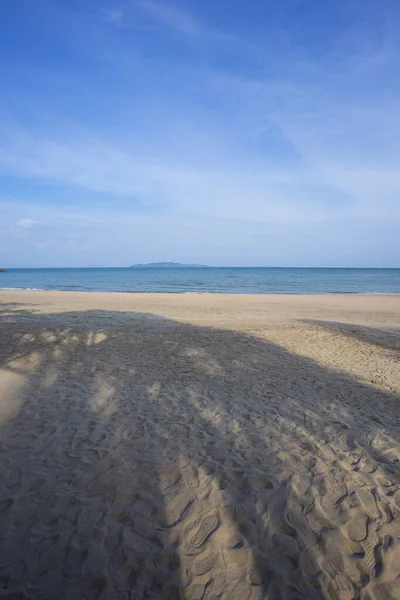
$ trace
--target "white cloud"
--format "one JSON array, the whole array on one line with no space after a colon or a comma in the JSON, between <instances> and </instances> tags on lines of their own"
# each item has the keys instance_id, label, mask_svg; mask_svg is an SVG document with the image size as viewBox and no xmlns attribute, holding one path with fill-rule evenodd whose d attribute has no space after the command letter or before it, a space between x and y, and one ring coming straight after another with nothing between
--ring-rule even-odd
<instances>
[{"instance_id":1,"label":"white cloud","mask_svg":"<svg viewBox=\"0 0 400 600\"><path fill-rule=\"evenodd\" d=\"M26 229L33 228L36 224L36 222L34 220L30 219L22 219L18 222L17 226Z\"/></svg>"}]
</instances>

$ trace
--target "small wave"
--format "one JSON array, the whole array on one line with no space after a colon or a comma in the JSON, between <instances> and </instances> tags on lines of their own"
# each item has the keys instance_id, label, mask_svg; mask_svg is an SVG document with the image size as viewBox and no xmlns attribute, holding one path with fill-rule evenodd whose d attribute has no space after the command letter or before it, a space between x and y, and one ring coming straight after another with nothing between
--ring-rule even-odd
<instances>
[{"instance_id":1,"label":"small wave","mask_svg":"<svg viewBox=\"0 0 400 600\"><path fill-rule=\"evenodd\" d=\"M222 287L216 289L211 287L199 289L187 289L187 286L183 286L178 289L171 289L171 287L164 289L109 289L103 287L99 287L95 289L89 287L77 285L63 285L59 286L48 286L45 288L0 286L0 290L9 291L35 291L46 292L50 291L65 292L73 292L80 293L84 292L97 293L113 293L144 294L148 293L155 294L187 294L191 295L212 294L235 294L240 295L244 294L257 295L313 295L317 296L322 295L335 295L396 296L400 296L400 292L385 291L383 292L378 291L342 290L305 291L271 290L262 290L249 287L239 287L226 289Z\"/></svg>"},{"instance_id":2,"label":"small wave","mask_svg":"<svg viewBox=\"0 0 400 600\"><path fill-rule=\"evenodd\" d=\"M400 295L400 292L387 292L367 291L328 291L330 292L326 292L326 294L333 295L349 295L347 294L354 295L358 295L377 296L384 295L382 296L391 295Z\"/></svg>"},{"instance_id":3,"label":"small wave","mask_svg":"<svg viewBox=\"0 0 400 600\"><path fill-rule=\"evenodd\" d=\"M19 291L46 291L45 289L41 288L20 287L19 287L1 287L0 290Z\"/></svg>"},{"instance_id":4,"label":"small wave","mask_svg":"<svg viewBox=\"0 0 400 600\"><path fill-rule=\"evenodd\" d=\"M85 286L79 285L65 285L63 284L61 289L80 289L84 287ZM55 286L48 286L52 289L59 289Z\"/></svg>"},{"instance_id":5,"label":"small wave","mask_svg":"<svg viewBox=\"0 0 400 600\"><path fill-rule=\"evenodd\" d=\"M109 290L106 292L115 293L140 294L176 294L193 293L197 293L195 292L186 292L178 290L177 291L173 290ZM105 291L103 290L97 290L100 291Z\"/></svg>"},{"instance_id":6,"label":"small wave","mask_svg":"<svg viewBox=\"0 0 400 600\"><path fill-rule=\"evenodd\" d=\"M382 296L396 296L400 295L400 292L381 292L371 291L367 292L363 291L358 293L360 294L358 295L365 295Z\"/></svg>"},{"instance_id":7,"label":"small wave","mask_svg":"<svg viewBox=\"0 0 400 600\"><path fill-rule=\"evenodd\" d=\"M356 294L360 294L362 292L355 290L333 290L335 291L331 291L321 292L331 295L345 295L349 294L352 295Z\"/></svg>"}]
</instances>

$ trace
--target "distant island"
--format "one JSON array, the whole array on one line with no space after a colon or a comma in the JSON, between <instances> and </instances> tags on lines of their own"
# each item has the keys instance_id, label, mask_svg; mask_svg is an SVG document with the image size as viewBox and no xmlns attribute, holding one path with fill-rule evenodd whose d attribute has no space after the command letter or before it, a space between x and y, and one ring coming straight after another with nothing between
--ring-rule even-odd
<instances>
[{"instance_id":1,"label":"distant island","mask_svg":"<svg viewBox=\"0 0 400 600\"><path fill-rule=\"evenodd\" d=\"M210 268L206 265L196 264L185 264L177 262L151 262L153 263L141 264L133 264L128 268Z\"/></svg>"}]
</instances>

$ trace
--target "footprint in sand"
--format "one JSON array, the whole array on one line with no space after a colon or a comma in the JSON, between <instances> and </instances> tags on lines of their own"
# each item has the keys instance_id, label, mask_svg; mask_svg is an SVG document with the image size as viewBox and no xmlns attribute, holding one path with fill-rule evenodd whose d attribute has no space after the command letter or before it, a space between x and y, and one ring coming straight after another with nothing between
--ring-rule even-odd
<instances>
[{"instance_id":1,"label":"footprint in sand","mask_svg":"<svg viewBox=\"0 0 400 600\"><path fill-rule=\"evenodd\" d=\"M297 560L299 553L299 549L295 538L284 533L274 532L271 539L271 544L270 553L271 557L275 562L279 562L283 558L289 559L291 567Z\"/></svg>"},{"instance_id":2,"label":"footprint in sand","mask_svg":"<svg viewBox=\"0 0 400 600\"><path fill-rule=\"evenodd\" d=\"M299 505L293 502L287 503L284 513L285 520L289 526L293 528L296 532L303 540L305 544L309 549L317 545L318 541L317 537L310 525L306 514L303 513Z\"/></svg>"},{"instance_id":3,"label":"footprint in sand","mask_svg":"<svg viewBox=\"0 0 400 600\"><path fill-rule=\"evenodd\" d=\"M204 575L212 569L216 562L218 558L218 553L213 553L211 554L206 554L202 559L198 558L194 563L193 570L195 575L200 576Z\"/></svg>"},{"instance_id":4,"label":"footprint in sand","mask_svg":"<svg viewBox=\"0 0 400 600\"><path fill-rule=\"evenodd\" d=\"M199 479L197 469L196 469L192 466L188 466L184 468L182 468L182 475L186 486L192 489L195 489L199 487Z\"/></svg>"},{"instance_id":5,"label":"footprint in sand","mask_svg":"<svg viewBox=\"0 0 400 600\"><path fill-rule=\"evenodd\" d=\"M0 567L0 581L5 581L9 579L19 578L26 569L26 563L22 560L13 563L9 565Z\"/></svg>"},{"instance_id":6,"label":"footprint in sand","mask_svg":"<svg viewBox=\"0 0 400 600\"><path fill-rule=\"evenodd\" d=\"M223 557L227 572L231 575L235 575L240 576L245 574L247 570L251 552L249 548L242 547L238 549L232 549L224 548L222 549Z\"/></svg>"},{"instance_id":7,"label":"footprint in sand","mask_svg":"<svg viewBox=\"0 0 400 600\"><path fill-rule=\"evenodd\" d=\"M397 577L394 581L385 583L380 583L374 586L373 589L374 598L378 600L396 600L400 598L400 577Z\"/></svg>"},{"instance_id":8,"label":"footprint in sand","mask_svg":"<svg viewBox=\"0 0 400 600\"><path fill-rule=\"evenodd\" d=\"M14 501L12 498L7 498L0 501L0 514L4 512L10 508L13 505Z\"/></svg>"},{"instance_id":9,"label":"footprint in sand","mask_svg":"<svg viewBox=\"0 0 400 600\"><path fill-rule=\"evenodd\" d=\"M377 575L378 567L375 550L380 544L378 536L376 532L376 523L371 523L367 521L367 534L365 539L361 543L363 547L365 555L364 562L371 576L374 577Z\"/></svg>"},{"instance_id":10,"label":"footprint in sand","mask_svg":"<svg viewBox=\"0 0 400 600\"><path fill-rule=\"evenodd\" d=\"M378 518L379 514L376 503L375 498L372 492L364 489L361 489L356 491L359 498L368 515L374 519Z\"/></svg>"},{"instance_id":11,"label":"footprint in sand","mask_svg":"<svg viewBox=\"0 0 400 600\"><path fill-rule=\"evenodd\" d=\"M80 573L83 566L88 557L88 550L80 548L75 548L73 542L69 548L66 561L66 566L67 570L73 573Z\"/></svg>"},{"instance_id":12,"label":"footprint in sand","mask_svg":"<svg viewBox=\"0 0 400 600\"><path fill-rule=\"evenodd\" d=\"M202 520L196 520L188 531L186 543L184 543L184 550L186 555L191 555L199 553L200 549L213 532L219 527L220 519L218 512L206 516ZM200 524L197 523L200 521Z\"/></svg>"},{"instance_id":13,"label":"footprint in sand","mask_svg":"<svg viewBox=\"0 0 400 600\"><path fill-rule=\"evenodd\" d=\"M366 538L367 534L367 518L363 515L358 515L351 519L347 527L347 534L349 539L353 541L360 542Z\"/></svg>"},{"instance_id":14,"label":"footprint in sand","mask_svg":"<svg viewBox=\"0 0 400 600\"><path fill-rule=\"evenodd\" d=\"M96 600L102 596L107 586L107 582L106 578L101 577L91 581L87 585L87 592L77 597L80 600ZM72 596L71 599L72 600Z\"/></svg>"},{"instance_id":15,"label":"footprint in sand","mask_svg":"<svg viewBox=\"0 0 400 600\"><path fill-rule=\"evenodd\" d=\"M336 597L345 600L352 600L354 597L354 588L348 574L347 565L349 561L348 557L344 554L342 546L340 543L340 537L327 535L325 539L325 555L322 561L322 566L325 573L329 576L330 580L327 586L328 597Z\"/></svg>"},{"instance_id":16,"label":"footprint in sand","mask_svg":"<svg viewBox=\"0 0 400 600\"><path fill-rule=\"evenodd\" d=\"M20 485L22 477L22 473L20 468L13 468L15 469L11 469L5 478L5 484L8 489L12 489Z\"/></svg>"},{"instance_id":17,"label":"footprint in sand","mask_svg":"<svg viewBox=\"0 0 400 600\"><path fill-rule=\"evenodd\" d=\"M53 533L57 531L59 523L59 513L52 508L40 521L38 524L38 529L47 533Z\"/></svg>"},{"instance_id":18,"label":"footprint in sand","mask_svg":"<svg viewBox=\"0 0 400 600\"><path fill-rule=\"evenodd\" d=\"M162 527L171 527L175 525L180 522L186 512L187 512L194 501L194 496L190 494L186 494L180 493L175 496L166 502L165 509L165 514L161 519L161 523L160 523Z\"/></svg>"},{"instance_id":19,"label":"footprint in sand","mask_svg":"<svg viewBox=\"0 0 400 600\"><path fill-rule=\"evenodd\" d=\"M88 449L81 452L80 455L82 462L86 463L87 464L95 464L100 461L102 460L103 456L101 452L97 450L93 449Z\"/></svg>"},{"instance_id":20,"label":"footprint in sand","mask_svg":"<svg viewBox=\"0 0 400 600\"><path fill-rule=\"evenodd\" d=\"M167 469L159 472L159 484L160 492L170 488L177 483L181 478L181 473L176 469Z\"/></svg>"}]
</instances>

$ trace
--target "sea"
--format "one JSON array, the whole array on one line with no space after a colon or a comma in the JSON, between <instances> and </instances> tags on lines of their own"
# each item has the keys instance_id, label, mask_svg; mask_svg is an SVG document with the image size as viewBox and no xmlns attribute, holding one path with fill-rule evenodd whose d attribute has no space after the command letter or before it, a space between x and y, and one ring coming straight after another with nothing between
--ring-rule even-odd
<instances>
[{"instance_id":1,"label":"sea","mask_svg":"<svg viewBox=\"0 0 400 600\"><path fill-rule=\"evenodd\" d=\"M0 275L0 289L21 290L38 290L124 292L210 293L255 294L400 294L400 269L338 268L251 268L212 267L208 268L67 268L9 269Z\"/></svg>"}]
</instances>

